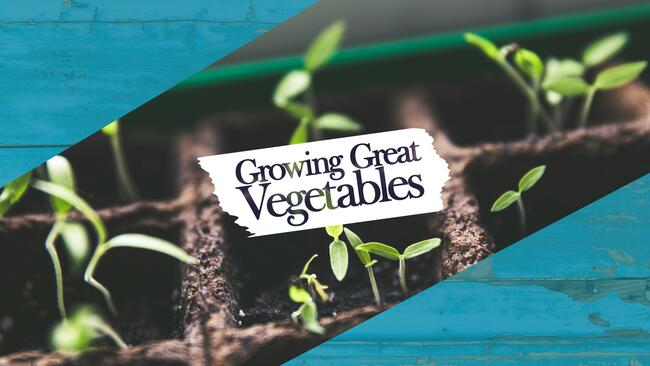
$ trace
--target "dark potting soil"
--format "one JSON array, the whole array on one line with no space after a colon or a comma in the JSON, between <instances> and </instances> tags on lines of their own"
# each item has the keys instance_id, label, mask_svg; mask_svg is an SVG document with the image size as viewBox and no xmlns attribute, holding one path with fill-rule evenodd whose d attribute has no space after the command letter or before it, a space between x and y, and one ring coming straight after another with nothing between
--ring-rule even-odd
<instances>
[{"instance_id":1,"label":"dark potting soil","mask_svg":"<svg viewBox=\"0 0 650 366\"><path fill-rule=\"evenodd\" d=\"M62 262L66 305L68 313L80 304L93 304L104 315L129 344L136 344L153 339L166 339L176 335L178 322L176 318L178 301L179 265L175 260L159 254L132 249L116 249L108 253L101 261L95 277L111 291L119 314L116 320L110 315L99 292L83 282L81 274L72 274L67 254L61 245L57 245ZM3 254L0 258L0 292L4 298L13 301L0 301L0 354L36 349L47 349L49 345L49 336L51 329L60 319L56 304L55 281L51 262L44 247L44 241L52 221L15 218L23 226L21 230L6 231L0 228L0 241L4 246ZM167 230L134 225L129 231L158 236L174 242L178 239L177 229L172 227ZM109 230L114 236L122 232L119 227L109 225Z\"/></svg>"},{"instance_id":2,"label":"dark potting soil","mask_svg":"<svg viewBox=\"0 0 650 366\"><path fill-rule=\"evenodd\" d=\"M323 229L319 229L255 238L246 238L243 231L231 223L227 226L225 240L231 243L229 256L234 259L234 278L238 279L238 284L241 312L238 317L243 326L272 321L290 319L290 314L299 306L288 298L289 284L300 283L295 277L300 274L305 263L314 253L319 255L310 265L309 272L317 274L319 281L329 286L328 293L333 296L330 302L318 304L321 317L335 316L341 312L368 305L374 305L374 300L367 272L350 246L348 246L349 264L347 275L342 282L337 281L330 268L328 248L331 241ZM429 238L440 237L438 233L428 232L426 222L431 219L430 215L418 215L408 217L347 225L364 240L385 242L401 251L409 244ZM411 295L439 281L440 254L438 249L407 262L407 274ZM383 302L394 303L406 298L400 289L397 277L397 262L379 259L379 263L373 267Z\"/></svg>"},{"instance_id":3,"label":"dark potting soil","mask_svg":"<svg viewBox=\"0 0 650 366\"><path fill-rule=\"evenodd\" d=\"M171 138L149 133L145 134L122 133L122 141L129 171L134 181L142 200L151 201L173 198L179 189L172 183L176 181L174 175L175 157ZM78 194L89 202L92 207L96 209L127 203L119 194L112 151L106 136L99 132L89 137L83 142L70 148L61 154L69 160L75 173ZM48 195L30 188L24 197L9 211L8 216L17 216L22 214L51 212ZM35 177L41 179L46 171L44 165L37 169Z\"/></svg>"}]
</instances>

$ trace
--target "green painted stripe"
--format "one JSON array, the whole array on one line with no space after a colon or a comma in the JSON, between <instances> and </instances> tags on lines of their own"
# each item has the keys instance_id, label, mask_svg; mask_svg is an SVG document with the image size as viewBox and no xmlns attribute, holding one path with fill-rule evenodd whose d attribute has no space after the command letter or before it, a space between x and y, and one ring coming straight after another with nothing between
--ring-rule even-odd
<instances>
[{"instance_id":1,"label":"green painted stripe","mask_svg":"<svg viewBox=\"0 0 650 366\"><path fill-rule=\"evenodd\" d=\"M474 30L498 42L503 42L511 39L515 33L518 39L530 39L546 37L554 35L622 24L628 25L646 21L650 15L650 3L577 14L573 14L525 22L513 23ZM392 59L423 54L439 53L467 46L463 38L463 31L445 34L397 41L386 42L351 48L341 50L330 63L333 67L358 63L365 63L381 60ZM195 75L176 86L173 90L180 91L224 83L233 82L279 74L302 66L302 58L299 54L288 57L270 59L208 69Z\"/></svg>"}]
</instances>

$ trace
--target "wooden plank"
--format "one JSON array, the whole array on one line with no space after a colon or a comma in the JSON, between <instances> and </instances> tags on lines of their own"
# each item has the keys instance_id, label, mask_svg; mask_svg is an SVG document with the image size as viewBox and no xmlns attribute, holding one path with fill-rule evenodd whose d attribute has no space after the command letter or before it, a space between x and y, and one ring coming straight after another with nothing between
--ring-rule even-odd
<instances>
[{"instance_id":1,"label":"wooden plank","mask_svg":"<svg viewBox=\"0 0 650 366\"><path fill-rule=\"evenodd\" d=\"M146 0L136 2L123 0L49 1L30 0L18 2L0 2L0 81L0 119L1 123L0 150L4 150L3 145L72 145L114 119L123 115L309 6L313 1L291 1L280 4L267 0L236 1L222 0L196 0L189 2ZM6 150L0 163L4 168L0 176L1 186L22 172L50 157L43 148L27 153L31 158L25 161L20 160L25 153L13 157Z\"/></svg>"}]
</instances>

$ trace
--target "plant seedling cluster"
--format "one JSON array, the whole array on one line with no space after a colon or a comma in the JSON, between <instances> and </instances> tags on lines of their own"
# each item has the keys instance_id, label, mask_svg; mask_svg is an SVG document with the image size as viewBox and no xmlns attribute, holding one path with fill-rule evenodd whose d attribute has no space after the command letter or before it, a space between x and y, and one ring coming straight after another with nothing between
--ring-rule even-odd
<instances>
[{"instance_id":1,"label":"plant seedling cluster","mask_svg":"<svg viewBox=\"0 0 650 366\"><path fill-rule=\"evenodd\" d=\"M338 281L342 281L346 275L348 267L348 253L346 244L340 239L340 235L344 233L350 245L354 250L361 263L367 271L376 305L382 304L380 294L374 274L373 267L378 261L372 258L371 254L399 262L398 274L400 285L405 295L409 293L406 278L406 260L413 258L431 251L440 245L441 240L437 238L429 239L409 245L402 254L396 249L386 244L375 242L364 243L358 235L348 228L344 228L343 225L334 225L325 228L327 234L333 239L329 246L330 266L335 277ZM289 291L289 296L293 301L301 304L300 308L292 314L292 318L296 323L300 318L305 329L314 333L323 334L324 330L318 322L315 299L318 295L323 303L329 301L332 297L325 292L328 287L318 282L316 274L308 273L309 264L317 257L316 253L308 260L298 278L306 281L309 292L299 287L292 285Z\"/></svg>"},{"instance_id":2,"label":"plant seedling cluster","mask_svg":"<svg viewBox=\"0 0 650 366\"><path fill-rule=\"evenodd\" d=\"M542 177L547 167L542 165L532 169L522 176L518 183L518 190L514 191L510 190L505 192L497 198L492 207L490 212L498 212L507 208L517 201L518 211L519 209L520 227L522 234L526 234L526 214L522 196L524 192L530 190Z\"/></svg>"},{"instance_id":3,"label":"plant seedling cluster","mask_svg":"<svg viewBox=\"0 0 650 366\"><path fill-rule=\"evenodd\" d=\"M273 97L273 104L300 122L294 131L290 140L290 144L295 144L307 142L311 134L311 139L316 140L322 139L322 131L334 131L346 133L357 132L361 130L361 125L348 116L338 113L330 112L318 114L313 85L314 74L328 62L337 50L345 33L346 26L344 22L338 21L329 26L317 35L305 53L303 60L303 68L299 70L294 70L286 74L277 85Z\"/></svg>"},{"instance_id":4,"label":"plant seedling cluster","mask_svg":"<svg viewBox=\"0 0 650 366\"><path fill-rule=\"evenodd\" d=\"M563 127L566 116L571 108L575 97L583 97L582 106L578 117L577 126L582 129L586 126L594 95L597 91L617 88L627 84L638 78L648 64L644 61L628 63L606 68L597 74L593 82L586 81L587 72L606 63L621 51L628 42L628 34L621 31L595 40L584 48L580 61L569 58L562 59L550 58L545 62L534 52L514 44L509 44L499 48L492 42L478 35L471 33L465 34L465 40L479 49L491 60L495 62L514 83L527 99L528 113L526 127L529 134L537 133L539 120L544 125L547 131L552 132Z\"/></svg>"},{"instance_id":5,"label":"plant seedling cluster","mask_svg":"<svg viewBox=\"0 0 650 366\"><path fill-rule=\"evenodd\" d=\"M162 239L138 233L126 233L109 238L106 227L97 212L82 198L76 194L76 184L73 169L68 160L61 156L55 156L45 163L45 172L39 171L42 179L33 178L31 173L23 175L6 186L0 196L0 216L5 213L22 198L29 186L48 195L51 207L55 215L55 222L45 240L45 248L52 261L56 285L56 302L62 321L53 331L51 342L54 348L63 352L76 352L85 350L94 339L102 335L110 337L117 345L124 348L126 345L115 331L90 307L82 307L69 316L66 310L63 283L63 271L56 245L60 238L70 258L70 273L74 275L82 271L84 264L83 277L85 282L94 287L104 296L107 306L113 315L117 317L117 310L113 302L110 291L94 277L97 267L108 252L116 248L131 248L149 250L170 256L191 265L199 262L176 245ZM119 185L123 193L130 199L137 197L136 192L128 173L119 137L119 123L115 121L101 130L111 139L111 144L115 159ZM97 243L91 256L90 237L83 223L71 220L69 214L74 211L79 212L86 221L90 223Z\"/></svg>"}]
</instances>

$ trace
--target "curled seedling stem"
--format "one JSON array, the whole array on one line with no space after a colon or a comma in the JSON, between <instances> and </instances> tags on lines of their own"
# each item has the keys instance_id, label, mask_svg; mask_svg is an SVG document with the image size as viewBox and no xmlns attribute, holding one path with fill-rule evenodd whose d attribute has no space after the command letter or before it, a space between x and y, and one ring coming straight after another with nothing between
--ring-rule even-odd
<instances>
[{"instance_id":1,"label":"curled seedling stem","mask_svg":"<svg viewBox=\"0 0 650 366\"><path fill-rule=\"evenodd\" d=\"M374 274L373 267L378 261L371 258L370 254L364 250L357 249L360 245L364 244L360 237L347 227L344 230L345 235L348 240L349 244L353 247L357 256L366 269L368 273L368 275L371 285L375 302L377 305L381 305L381 299L379 290L376 281Z\"/></svg>"},{"instance_id":2,"label":"curled seedling stem","mask_svg":"<svg viewBox=\"0 0 650 366\"><path fill-rule=\"evenodd\" d=\"M107 240L107 234L105 226L99 216L88 203L67 187L44 181L35 180L32 184L35 188L66 202L82 213L91 224L95 231L98 243L85 271L84 276L85 281L102 293L108 306L112 313L116 315L117 311L112 300L112 296L107 288L94 278L94 273L100 261L109 250L116 248L130 248L143 249L168 255L177 259L187 264L194 264L199 263L197 259L192 257L179 247L165 240L142 234L122 234Z\"/></svg>"},{"instance_id":3,"label":"curled seedling stem","mask_svg":"<svg viewBox=\"0 0 650 366\"><path fill-rule=\"evenodd\" d=\"M329 301L329 297L325 290L329 287L322 284L318 281L316 274L312 274L308 273L309 267L311 263L318 255L314 254L305 264L299 278L305 280L309 289L312 293L312 296L318 295L324 303L325 302Z\"/></svg>"},{"instance_id":4,"label":"curled seedling stem","mask_svg":"<svg viewBox=\"0 0 650 366\"><path fill-rule=\"evenodd\" d=\"M129 201L134 201L138 199L138 194L136 186L129 172L123 147L121 142L120 133L120 121L117 120L102 128L102 133L109 138L112 152L114 157L118 188L123 198Z\"/></svg>"},{"instance_id":5,"label":"curled seedling stem","mask_svg":"<svg viewBox=\"0 0 650 366\"><path fill-rule=\"evenodd\" d=\"M398 272L400 285L405 295L409 293L406 274L406 261L413 258L431 251L440 245L441 241L439 238L432 238L409 245L401 254L395 248L385 244L377 242L371 242L359 245L357 248L375 255L391 260L399 262L399 268Z\"/></svg>"},{"instance_id":6,"label":"curled seedling stem","mask_svg":"<svg viewBox=\"0 0 650 366\"><path fill-rule=\"evenodd\" d=\"M518 183L518 191L506 191L496 199L491 209L491 212L500 212L516 202L518 207L520 222L520 228L522 235L525 235L527 226L526 225L526 213L522 197L523 192L527 191L533 187L541 178L545 172L546 166L541 165L532 169L522 176Z\"/></svg>"}]
</instances>

